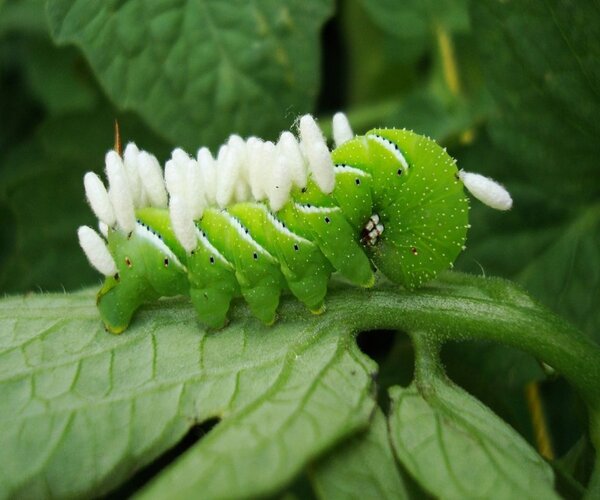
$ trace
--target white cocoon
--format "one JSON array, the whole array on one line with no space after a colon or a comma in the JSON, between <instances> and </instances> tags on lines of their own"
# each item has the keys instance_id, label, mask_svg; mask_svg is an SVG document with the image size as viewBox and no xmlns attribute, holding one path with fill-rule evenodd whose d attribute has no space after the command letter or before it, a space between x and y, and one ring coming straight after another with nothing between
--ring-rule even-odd
<instances>
[{"instance_id":1,"label":"white cocoon","mask_svg":"<svg viewBox=\"0 0 600 500\"><path fill-rule=\"evenodd\" d=\"M165 187L165 182L163 178L163 173L159 163L156 157L142 150L138 158L138 165L141 183L152 207L167 208L167 193Z\"/></svg>"},{"instance_id":2,"label":"white cocoon","mask_svg":"<svg viewBox=\"0 0 600 500\"><path fill-rule=\"evenodd\" d=\"M283 155L286 161L287 165L293 185L302 188L306 186L308 173L306 164L301 152L299 144L295 136L291 132L287 131L281 134L277 147L280 155Z\"/></svg>"},{"instance_id":3,"label":"white cocoon","mask_svg":"<svg viewBox=\"0 0 600 500\"><path fill-rule=\"evenodd\" d=\"M216 202L217 174L217 168L215 160L208 148L204 147L198 150L197 161L201 174L206 202L210 205L214 205Z\"/></svg>"},{"instance_id":4,"label":"white cocoon","mask_svg":"<svg viewBox=\"0 0 600 500\"><path fill-rule=\"evenodd\" d=\"M238 168L237 179L234 186L233 198L235 202L242 202L250 200L249 174L248 155L246 142L238 135L231 135L228 141L228 145L231 151L233 151L237 160Z\"/></svg>"},{"instance_id":5,"label":"white cocoon","mask_svg":"<svg viewBox=\"0 0 600 500\"><path fill-rule=\"evenodd\" d=\"M117 268L115 262L108 249L104 240L91 228L87 226L82 226L78 228L78 237L79 243L87 257L91 265L101 273L106 276L114 276L117 272Z\"/></svg>"},{"instance_id":6,"label":"white cocoon","mask_svg":"<svg viewBox=\"0 0 600 500\"><path fill-rule=\"evenodd\" d=\"M164 176L165 174L165 183L170 197L175 196L187 197L186 192L187 189L186 184L186 178L187 162L189 161L189 157L182 157L178 155L176 156L174 151L171 159L166 162Z\"/></svg>"},{"instance_id":7,"label":"white cocoon","mask_svg":"<svg viewBox=\"0 0 600 500\"><path fill-rule=\"evenodd\" d=\"M334 143L336 147L337 147L346 142L354 137L354 135L349 122L345 114L338 111L333 117L333 133Z\"/></svg>"},{"instance_id":8,"label":"white cocoon","mask_svg":"<svg viewBox=\"0 0 600 500\"><path fill-rule=\"evenodd\" d=\"M335 183L335 177L334 168L330 153L322 133L320 129L311 115L305 115L300 119L299 126L301 142L300 146L309 165L309 169L316 183L323 192L327 194L332 193Z\"/></svg>"},{"instance_id":9,"label":"white cocoon","mask_svg":"<svg viewBox=\"0 0 600 500\"><path fill-rule=\"evenodd\" d=\"M252 197L258 201L264 199L266 195L262 180L261 171L263 168L263 162L264 158L263 153L264 142L260 139L255 137L250 137L247 142L248 181L250 186Z\"/></svg>"},{"instance_id":10,"label":"white cocoon","mask_svg":"<svg viewBox=\"0 0 600 500\"><path fill-rule=\"evenodd\" d=\"M107 191L101 179L94 172L87 172L84 177L84 185L87 199L93 211L98 219L107 225L110 226L114 225L116 219L115 218L114 211Z\"/></svg>"},{"instance_id":11,"label":"white cocoon","mask_svg":"<svg viewBox=\"0 0 600 500\"><path fill-rule=\"evenodd\" d=\"M132 197L135 207L140 207L145 205L145 198L141 181L138 169L138 159L140 152L136 145L133 143L128 143L123 154L123 163L127 174Z\"/></svg>"},{"instance_id":12,"label":"white cocoon","mask_svg":"<svg viewBox=\"0 0 600 500\"><path fill-rule=\"evenodd\" d=\"M269 202L270 206L273 211L279 211L289 199L289 195L292 185L292 180L288 169L286 160L282 155L278 155L275 161L272 173L272 182L269 191Z\"/></svg>"},{"instance_id":13,"label":"white cocoon","mask_svg":"<svg viewBox=\"0 0 600 500\"><path fill-rule=\"evenodd\" d=\"M240 153L231 147L223 146L219 152L217 161L218 165L218 174L217 183L216 202L219 207L224 208L228 206L232 200L235 186L239 178L240 164L238 154Z\"/></svg>"},{"instance_id":14,"label":"white cocoon","mask_svg":"<svg viewBox=\"0 0 600 500\"><path fill-rule=\"evenodd\" d=\"M98 223L98 228L100 232L100 233L105 239L108 238L108 232L109 226L107 226L104 222L100 221Z\"/></svg>"},{"instance_id":15,"label":"white cocoon","mask_svg":"<svg viewBox=\"0 0 600 500\"><path fill-rule=\"evenodd\" d=\"M277 149L274 143L270 141L265 141L260 150L257 170L255 171L256 181L264 192L263 199L269 197L274 183L273 172L277 158Z\"/></svg>"},{"instance_id":16,"label":"white cocoon","mask_svg":"<svg viewBox=\"0 0 600 500\"><path fill-rule=\"evenodd\" d=\"M476 198L486 205L498 210L509 210L512 206L513 201L508 191L501 185L492 179L479 174L467 172L460 170L459 176L468 191Z\"/></svg>"},{"instance_id":17,"label":"white cocoon","mask_svg":"<svg viewBox=\"0 0 600 500\"><path fill-rule=\"evenodd\" d=\"M119 155L114 151L109 151L106 155L105 161L106 163L106 173L109 183L109 197L113 207L117 223L126 233L133 232L136 222L133 202L125 168Z\"/></svg>"},{"instance_id":18,"label":"white cocoon","mask_svg":"<svg viewBox=\"0 0 600 500\"><path fill-rule=\"evenodd\" d=\"M206 205L205 200L204 188L202 180L202 175L197 161L193 159L189 159L186 166L186 188L188 205L193 219L199 219L202 215Z\"/></svg>"},{"instance_id":19,"label":"white cocoon","mask_svg":"<svg viewBox=\"0 0 600 500\"><path fill-rule=\"evenodd\" d=\"M198 241L196 234L196 227L184 197L177 195L170 197L169 206L170 217L173 230L178 240L188 253L194 250L197 246Z\"/></svg>"}]
</instances>

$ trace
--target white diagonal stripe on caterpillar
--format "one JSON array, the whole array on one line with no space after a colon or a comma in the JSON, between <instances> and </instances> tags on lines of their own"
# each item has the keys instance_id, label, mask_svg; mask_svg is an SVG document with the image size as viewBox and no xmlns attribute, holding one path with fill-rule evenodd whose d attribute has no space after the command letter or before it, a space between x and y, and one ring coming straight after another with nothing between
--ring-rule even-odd
<instances>
[{"instance_id":1,"label":"white diagonal stripe on caterpillar","mask_svg":"<svg viewBox=\"0 0 600 500\"><path fill-rule=\"evenodd\" d=\"M136 227L134 231L135 235L145 239L158 249L163 254L168 257L169 261L172 262L184 270L186 270L186 268L181 262L175 254L157 234L139 220L136 223Z\"/></svg>"},{"instance_id":2,"label":"white diagonal stripe on caterpillar","mask_svg":"<svg viewBox=\"0 0 600 500\"><path fill-rule=\"evenodd\" d=\"M407 161L402 153L396 144L389 140L383 137L376 134L368 134L367 137L379 143L383 146L395 156L401 164L404 170L408 170L409 166Z\"/></svg>"}]
</instances>

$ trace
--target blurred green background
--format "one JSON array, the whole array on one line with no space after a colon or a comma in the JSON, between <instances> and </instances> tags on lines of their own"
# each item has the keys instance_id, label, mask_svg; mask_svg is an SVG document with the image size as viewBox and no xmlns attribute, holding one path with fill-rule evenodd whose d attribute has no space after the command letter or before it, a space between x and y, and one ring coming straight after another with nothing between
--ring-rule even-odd
<instances>
[{"instance_id":1,"label":"blurred green background","mask_svg":"<svg viewBox=\"0 0 600 500\"><path fill-rule=\"evenodd\" d=\"M461 168L493 176L509 188L516 204L510 213L497 213L474 202L468 247L455 267L466 272L507 277L523 285L532 295L600 341L600 64L600 7L591 1L347 0L182 1L107 0L102 2L66 0L0 0L0 291L5 294L69 290L100 282L77 246L76 226L96 223L85 202L81 176L88 170L103 171L103 154L113 146L113 120L118 119L124 142L131 140L165 160L176 145L193 153L203 144L215 150L231 132L274 139L301 113L314 112L326 129L333 111L346 110L357 134L373 126L407 127L436 138L456 157ZM508 349L479 345L447 347L444 358L451 375L532 438L522 393L524 383L544 376L536 361ZM549 419L560 430L552 436L559 451L568 449L583 429L575 396L560 381L545 383ZM401 358L398 346L380 360L383 374Z\"/></svg>"}]
</instances>

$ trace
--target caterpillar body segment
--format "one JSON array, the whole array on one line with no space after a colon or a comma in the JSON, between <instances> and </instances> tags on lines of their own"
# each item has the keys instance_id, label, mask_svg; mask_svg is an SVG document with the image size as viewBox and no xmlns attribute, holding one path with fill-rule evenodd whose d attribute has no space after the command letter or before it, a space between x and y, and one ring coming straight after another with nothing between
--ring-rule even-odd
<instances>
[{"instance_id":1,"label":"caterpillar body segment","mask_svg":"<svg viewBox=\"0 0 600 500\"><path fill-rule=\"evenodd\" d=\"M107 329L113 333L120 333L126 329L134 313L143 303L152 302L161 297L187 294L188 286L188 278L186 269L168 246L164 243L163 238L169 240L168 222L166 222L161 236L153 229L138 221L133 232L127 235L118 230L108 229L108 248L117 266L117 273L113 276L108 276L97 297L97 304ZM168 220L165 210L162 219Z\"/></svg>"},{"instance_id":2,"label":"caterpillar body segment","mask_svg":"<svg viewBox=\"0 0 600 500\"><path fill-rule=\"evenodd\" d=\"M455 162L435 141L406 130L376 129L353 138L346 119L338 114L333 127L338 147L325 155L327 146L313 118L307 115L300 120L300 141L287 131L277 144L233 136L214 159L206 148L199 149L197 161L178 149L167 163L164 183L158 182L156 158L131 146L122 160L114 151L107 154L108 190L92 173L86 176L86 194L95 213L100 217L107 244L89 228L80 228L80 242L91 264L108 276L96 299L106 329L118 334L127 328L137 308L164 296L189 295L201 322L212 328L224 327L232 299L243 297L255 317L267 324L274 322L282 292L289 291L313 313L324 312L329 276L335 271L357 286L373 286L375 267L392 281L411 289L433 278L441 270L448 268L464 247L468 222L468 203ZM495 190L487 198L511 199L501 186L487 178L476 186ZM166 185L169 201L162 196ZM478 194L480 199L486 199L486 191Z\"/></svg>"},{"instance_id":3,"label":"caterpillar body segment","mask_svg":"<svg viewBox=\"0 0 600 500\"><path fill-rule=\"evenodd\" d=\"M294 295L312 311L317 312L322 310L329 278L334 269L315 243L287 228L280 213L276 216L262 203L241 203L232 207L230 211L247 228L259 244L269 252L277 260L286 285Z\"/></svg>"},{"instance_id":4,"label":"caterpillar body segment","mask_svg":"<svg viewBox=\"0 0 600 500\"><path fill-rule=\"evenodd\" d=\"M190 298L199 316L206 325L212 328L219 328L224 325L230 305L232 299L241 295L240 287L236 278L234 265L225 258L210 242L206 234L199 228L195 228L199 244L196 248L188 257L187 261Z\"/></svg>"}]
</instances>

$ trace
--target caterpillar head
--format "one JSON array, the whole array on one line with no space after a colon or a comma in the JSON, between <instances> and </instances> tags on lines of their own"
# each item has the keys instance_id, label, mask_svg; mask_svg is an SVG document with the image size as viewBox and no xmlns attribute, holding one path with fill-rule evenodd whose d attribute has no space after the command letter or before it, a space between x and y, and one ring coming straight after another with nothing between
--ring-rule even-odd
<instances>
[{"instance_id":1,"label":"caterpillar head","mask_svg":"<svg viewBox=\"0 0 600 500\"><path fill-rule=\"evenodd\" d=\"M120 333L126 329L134 313L141 304L155 300L162 296L172 296L186 293L187 289L186 273L178 258L170 251L166 252L154 242L151 230L139 223L135 231L129 235L117 230L108 230L108 247L117 267L118 273L107 278L97 296L97 304L107 329L112 333Z\"/></svg>"},{"instance_id":2,"label":"caterpillar head","mask_svg":"<svg viewBox=\"0 0 600 500\"><path fill-rule=\"evenodd\" d=\"M410 289L414 288L436 276L439 272L450 267L464 246L468 224L468 202L454 160L438 145L432 140L409 131L392 129L374 129L341 145L333 153L334 162L359 168L370 174L373 192L373 211L365 219L361 237L367 251L375 264L389 279Z\"/></svg>"}]
</instances>

